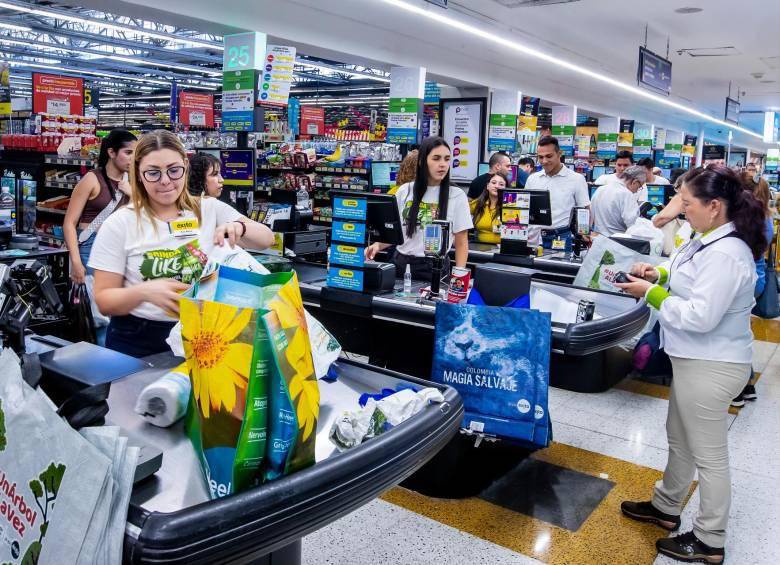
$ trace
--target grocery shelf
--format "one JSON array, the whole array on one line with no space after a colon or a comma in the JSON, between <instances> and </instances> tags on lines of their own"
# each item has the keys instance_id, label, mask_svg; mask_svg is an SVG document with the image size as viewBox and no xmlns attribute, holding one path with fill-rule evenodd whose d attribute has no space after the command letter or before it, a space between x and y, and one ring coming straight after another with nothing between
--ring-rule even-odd
<instances>
[{"instance_id":1,"label":"grocery shelf","mask_svg":"<svg viewBox=\"0 0 780 565\"><path fill-rule=\"evenodd\" d=\"M317 166L315 169L316 172L323 173L335 173L358 174L368 174L369 170L365 168L353 167L337 167L321 166Z\"/></svg>"},{"instance_id":2,"label":"grocery shelf","mask_svg":"<svg viewBox=\"0 0 780 565\"><path fill-rule=\"evenodd\" d=\"M337 189L359 191L365 191L368 189L368 185L355 184L341 183L326 183L318 182L314 184L315 188L328 189Z\"/></svg>"},{"instance_id":3,"label":"grocery shelf","mask_svg":"<svg viewBox=\"0 0 780 565\"><path fill-rule=\"evenodd\" d=\"M56 181L48 181L45 183L45 187L48 188L66 189L71 190L75 189L77 183L64 182Z\"/></svg>"},{"instance_id":4,"label":"grocery shelf","mask_svg":"<svg viewBox=\"0 0 780 565\"><path fill-rule=\"evenodd\" d=\"M45 155L45 163L49 164L62 165L85 166L91 167L95 165L94 160L89 158L75 157L63 157L56 155Z\"/></svg>"},{"instance_id":5,"label":"grocery shelf","mask_svg":"<svg viewBox=\"0 0 780 565\"><path fill-rule=\"evenodd\" d=\"M39 211L52 214L60 215L64 216L65 215L67 211L66 210L50 208L41 206L36 206L36 210Z\"/></svg>"}]
</instances>

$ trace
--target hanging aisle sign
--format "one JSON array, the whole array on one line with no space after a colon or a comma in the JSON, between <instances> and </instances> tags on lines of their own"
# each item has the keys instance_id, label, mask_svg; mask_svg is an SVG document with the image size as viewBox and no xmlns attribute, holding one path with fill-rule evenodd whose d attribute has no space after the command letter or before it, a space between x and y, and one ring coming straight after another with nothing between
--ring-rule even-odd
<instances>
[{"instance_id":1,"label":"hanging aisle sign","mask_svg":"<svg viewBox=\"0 0 780 565\"><path fill-rule=\"evenodd\" d=\"M32 77L33 107L33 113L46 113L56 115L84 115L84 80L79 78L45 74L33 72Z\"/></svg>"},{"instance_id":2,"label":"hanging aisle sign","mask_svg":"<svg viewBox=\"0 0 780 565\"><path fill-rule=\"evenodd\" d=\"M0 115L7 115L11 114L12 108L11 104L10 81L10 67L8 63L4 62L0 62Z\"/></svg>"},{"instance_id":3,"label":"hanging aisle sign","mask_svg":"<svg viewBox=\"0 0 780 565\"><path fill-rule=\"evenodd\" d=\"M620 129L618 135L617 146L619 150L626 150L631 151L633 147L634 129L635 122L632 120L620 119Z\"/></svg>"},{"instance_id":4,"label":"hanging aisle sign","mask_svg":"<svg viewBox=\"0 0 780 565\"><path fill-rule=\"evenodd\" d=\"M647 157L652 157L654 130L653 124L648 124L635 122L634 127L633 154L635 161Z\"/></svg>"},{"instance_id":5,"label":"hanging aisle sign","mask_svg":"<svg viewBox=\"0 0 780 565\"><path fill-rule=\"evenodd\" d=\"M577 106L552 106L552 135L558 139L560 148L563 154L567 156L574 156L574 137L576 124Z\"/></svg>"},{"instance_id":6,"label":"hanging aisle sign","mask_svg":"<svg viewBox=\"0 0 780 565\"><path fill-rule=\"evenodd\" d=\"M620 119L616 117L609 117L605 118L599 118L599 129L597 147L597 156L602 159L614 159L617 153L618 135L620 123Z\"/></svg>"},{"instance_id":7,"label":"hanging aisle sign","mask_svg":"<svg viewBox=\"0 0 780 565\"><path fill-rule=\"evenodd\" d=\"M664 163L669 167L679 167L681 162L681 158L684 133L671 130L667 130L666 132L663 157Z\"/></svg>"},{"instance_id":8,"label":"hanging aisle sign","mask_svg":"<svg viewBox=\"0 0 780 565\"><path fill-rule=\"evenodd\" d=\"M492 94L487 148L488 152L502 151L513 152L516 147L517 119L520 109L522 97L521 91L496 89Z\"/></svg>"},{"instance_id":9,"label":"hanging aisle sign","mask_svg":"<svg viewBox=\"0 0 780 565\"><path fill-rule=\"evenodd\" d=\"M686 134L684 139L684 143L682 149L682 155L692 157L695 155L697 140L697 136Z\"/></svg>"},{"instance_id":10,"label":"hanging aisle sign","mask_svg":"<svg viewBox=\"0 0 780 565\"><path fill-rule=\"evenodd\" d=\"M268 45L264 66L258 82L258 103L280 106L286 106L288 102L290 89L294 77L293 71L296 53L296 47Z\"/></svg>"},{"instance_id":11,"label":"hanging aisle sign","mask_svg":"<svg viewBox=\"0 0 780 565\"><path fill-rule=\"evenodd\" d=\"M266 54L266 34L258 32L249 32L224 36L222 121L221 126L222 131L248 132L256 129L254 112L259 76L259 71L263 66Z\"/></svg>"},{"instance_id":12,"label":"hanging aisle sign","mask_svg":"<svg viewBox=\"0 0 780 565\"><path fill-rule=\"evenodd\" d=\"M179 102L179 122L184 125L197 126L214 127L214 104L213 95L209 94L204 94L181 91L178 98Z\"/></svg>"},{"instance_id":13,"label":"hanging aisle sign","mask_svg":"<svg viewBox=\"0 0 780 565\"><path fill-rule=\"evenodd\" d=\"M387 143L413 144L418 142L418 133L422 112L422 102L424 97L426 68L422 67L392 67L390 75L390 88L387 133Z\"/></svg>"}]
</instances>

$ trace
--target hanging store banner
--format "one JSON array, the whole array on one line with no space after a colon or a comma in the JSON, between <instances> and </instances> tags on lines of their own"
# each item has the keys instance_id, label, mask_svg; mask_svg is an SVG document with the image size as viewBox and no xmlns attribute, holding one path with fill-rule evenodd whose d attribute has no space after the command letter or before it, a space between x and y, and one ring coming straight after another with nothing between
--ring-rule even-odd
<instances>
[{"instance_id":1,"label":"hanging store banner","mask_svg":"<svg viewBox=\"0 0 780 565\"><path fill-rule=\"evenodd\" d=\"M643 123L635 122L634 127L633 154L635 161L647 157L652 157L654 130L653 125Z\"/></svg>"},{"instance_id":2,"label":"hanging store banner","mask_svg":"<svg viewBox=\"0 0 780 565\"><path fill-rule=\"evenodd\" d=\"M620 130L618 134L617 146L619 150L626 150L631 151L633 147L634 129L635 122L631 120L620 119Z\"/></svg>"},{"instance_id":3,"label":"hanging store banner","mask_svg":"<svg viewBox=\"0 0 780 565\"><path fill-rule=\"evenodd\" d=\"M517 118L520 110L522 95L520 91L497 89L492 92L487 148L488 152L502 151L512 152L516 149Z\"/></svg>"},{"instance_id":4,"label":"hanging store banner","mask_svg":"<svg viewBox=\"0 0 780 565\"><path fill-rule=\"evenodd\" d=\"M599 128L597 147L597 156L602 159L613 159L616 157L618 144L618 134L620 127L620 119L616 117L608 117L604 118L599 118L598 130Z\"/></svg>"},{"instance_id":5,"label":"hanging store banner","mask_svg":"<svg viewBox=\"0 0 780 565\"><path fill-rule=\"evenodd\" d=\"M576 106L552 106L552 135L558 139L560 148L564 155L570 156L574 156L574 138L576 123L577 110Z\"/></svg>"},{"instance_id":6,"label":"hanging store banner","mask_svg":"<svg viewBox=\"0 0 780 565\"><path fill-rule=\"evenodd\" d=\"M696 150L697 136L686 134L684 140L682 151L682 156L694 157Z\"/></svg>"},{"instance_id":7,"label":"hanging store banner","mask_svg":"<svg viewBox=\"0 0 780 565\"><path fill-rule=\"evenodd\" d=\"M306 105L301 107L300 120L300 134L309 136L316 135L324 135L325 131L325 115L324 108Z\"/></svg>"},{"instance_id":8,"label":"hanging store banner","mask_svg":"<svg viewBox=\"0 0 780 565\"><path fill-rule=\"evenodd\" d=\"M666 130L663 159L667 166L675 167L679 167L681 162L683 139L683 133L670 130Z\"/></svg>"},{"instance_id":9,"label":"hanging store banner","mask_svg":"<svg viewBox=\"0 0 780 565\"><path fill-rule=\"evenodd\" d=\"M451 175L452 180L471 181L477 176L481 153L481 138L483 119L483 102L477 101L458 102L457 99L443 101L443 137L449 143L452 150Z\"/></svg>"},{"instance_id":10,"label":"hanging store banner","mask_svg":"<svg viewBox=\"0 0 780 565\"><path fill-rule=\"evenodd\" d=\"M179 123L190 126L214 127L214 99L213 95L181 91L179 94Z\"/></svg>"},{"instance_id":11,"label":"hanging store banner","mask_svg":"<svg viewBox=\"0 0 780 565\"><path fill-rule=\"evenodd\" d=\"M5 62L0 62L0 115L10 115L12 111L11 95L10 88L10 65Z\"/></svg>"},{"instance_id":12,"label":"hanging store banner","mask_svg":"<svg viewBox=\"0 0 780 565\"><path fill-rule=\"evenodd\" d=\"M301 110L300 100L296 98L290 98L287 109L288 119L288 126L292 134L296 136L299 132L300 120L300 108Z\"/></svg>"},{"instance_id":13,"label":"hanging store banner","mask_svg":"<svg viewBox=\"0 0 780 565\"><path fill-rule=\"evenodd\" d=\"M32 72L33 113L46 113L56 115L84 115L84 82L82 78L69 77Z\"/></svg>"},{"instance_id":14,"label":"hanging store banner","mask_svg":"<svg viewBox=\"0 0 780 565\"><path fill-rule=\"evenodd\" d=\"M387 143L413 144L418 142L418 132L422 114L422 104L425 93L425 79L426 69L422 67L392 67L390 75L390 86L387 133Z\"/></svg>"},{"instance_id":15,"label":"hanging store banner","mask_svg":"<svg viewBox=\"0 0 780 565\"><path fill-rule=\"evenodd\" d=\"M249 70L227 71L223 73L222 106L222 122L221 127L222 131L254 131L255 86L258 80L259 72L250 68Z\"/></svg>"},{"instance_id":16,"label":"hanging store banner","mask_svg":"<svg viewBox=\"0 0 780 565\"><path fill-rule=\"evenodd\" d=\"M94 87L84 87L84 115L87 117L98 119L99 115L99 89Z\"/></svg>"},{"instance_id":17,"label":"hanging store banner","mask_svg":"<svg viewBox=\"0 0 780 565\"><path fill-rule=\"evenodd\" d=\"M267 37L265 33L255 32L247 32L238 34L226 35L223 38L224 47L223 56L223 72L262 69L264 64L264 57L266 53L266 47Z\"/></svg>"},{"instance_id":18,"label":"hanging store banner","mask_svg":"<svg viewBox=\"0 0 780 565\"><path fill-rule=\"evenodd\" d=\"M666 136L666 130L663 128L656 128L654 133L653 148L657 150L662 150L665 148Z\"/></svg>"},{"instance_id":19,"label":"hanging store banner","mask_svg":"<svg viewBox=\"0 0 780 565\"><path fill-rule=\"evenodd\" d=\"M258 81L258 103L277 106L286 106L288 103L290 88L294 78L293 71L296 53L296 48L290 46L268 45L264 66Z\"/></svg>"}]
</instances>

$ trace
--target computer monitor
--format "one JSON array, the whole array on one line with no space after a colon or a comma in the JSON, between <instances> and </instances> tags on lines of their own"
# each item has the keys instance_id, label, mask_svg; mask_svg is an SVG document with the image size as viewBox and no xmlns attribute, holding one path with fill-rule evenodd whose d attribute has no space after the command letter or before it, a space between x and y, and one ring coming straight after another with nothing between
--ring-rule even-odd
<instances>
[{"instance_id":1,"label":"computer monitor","mask_svg":"<svg viewBox=\"0 0 780 565\"><path fill-rule=\"evenodd\" d=\"M594 182L601 176L605 174L611 174L615 172L615 170L613 167L599 166L594 166L592 170L592 178Z\"/></svg>"},{"instance_id":2,"label":"computer monitor","mask_svg":"<svg viewBox=\"0 0 780 565\"><path fill-rule=\"evenodd\" d=\"M502 223L527 223L528 225L547 226L552 225L551 205L550 192L546 190L507 189L502 192ZM527 208L528 212L527 222L520 221L525 219L522 215L516 212ZM523 202L524 197L528 199L528 207L526 208Z\"/></svg>"},{"instance_id":3,"label":"computer monitor","mask_svg":"<svg viewBox=\"0 0 780 565\"><path fill-rule=\"evenodd\" d=\"M366 198L367 202L366 220L368 233L371 241L399 245L404 243L403 226L397 201L394 195L371 193L357 193L353 191L331 190L329 194L331 201L336 197L353 198Z\"/></svg>"},{"instance_id":4,"label":"computer monitor","mask_svg":"<svg viewBox=\"0 0 780 565\"><path fill-rule=\"evenodd\" d=\"M510 165L510 169L508 179L508 187L513 188L517 187L518 171L518 165ZM478 176L488 173L490 168L488 163L483 162L478 164Z\"/></svg>"},{"instance_id":5,"label":"computer monitor","mask_svg":"<svg viewBox=\"0 0 780 565\"><path fill-rule=\"evenodd\" d=\"M647 184L648 194L648 202L650 202L656 206L666 206L676 193L675 193L673 185L653 184Z\"/></svg>"},{"instance_id":6,"label":"computer monitor","mask_svg":"<svg viewBox=\"0 0 780 565\"><path fill-rule=\"evenodd\" d=\"M489 164L486 162L480 162L478 165L478 176L480 176L489 172Z\"/></svg>"},{"instance_id":7,"label":"computer monitor","mask_svg":"<svg viewBox=\"0 0 780 565\"><path fill-rule=\"evenodd\" d=\"M397 173L400 168L400 162L394 161L372 161L371 166L372 188L390 188L396 184Z\"/></svg>"},{"instance_id":8,"label":"computer monitor","mask_svg":"<svg viewBox=\"0 0 780 565\"><path fill-rule=\"evenodd\" d=\"M591 199L593 198L600 185L596 185L595 183L591 182L588 185L589 191L589 195Z\"/></svg>"}]
</instances>

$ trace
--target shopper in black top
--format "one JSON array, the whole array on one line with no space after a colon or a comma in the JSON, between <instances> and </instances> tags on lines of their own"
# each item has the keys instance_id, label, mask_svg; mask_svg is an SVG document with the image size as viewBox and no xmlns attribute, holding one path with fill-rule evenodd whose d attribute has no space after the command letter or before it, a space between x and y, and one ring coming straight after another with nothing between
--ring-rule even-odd
<instances>
[{"instance_id":1,"label":"shopper in black top","mask_svg":"<svg viewBox=\"0 0 780 565\"><path fill-rule=\"evenodd\" d=\"M485 191L488 181L497 173L509 178L510 174L511 159L506 153L498 152L492 155L489 160L489 171L475 178L471 183L467 194L469 199L476 199Z\"/></svg>"}]
</instances>

